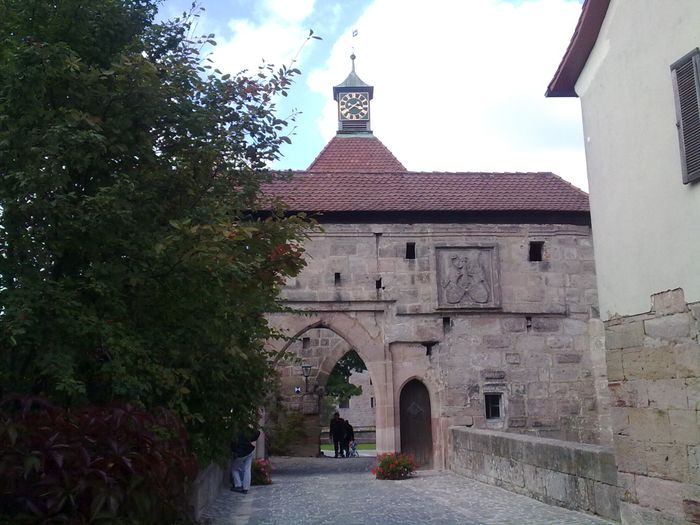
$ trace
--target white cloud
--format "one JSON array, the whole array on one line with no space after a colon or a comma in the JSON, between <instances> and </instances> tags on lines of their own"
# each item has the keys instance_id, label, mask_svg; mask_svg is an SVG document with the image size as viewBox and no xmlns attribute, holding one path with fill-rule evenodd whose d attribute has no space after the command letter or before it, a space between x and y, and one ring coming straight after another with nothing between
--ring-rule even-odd
<instances>
[{"instance_id":1,"label":"white cloud","mask_svg":"<svg viewBox=\"0 0 700 525\"><path fill-rule=\"evenodd\" d=\"M290 65L307 38L308 28L302 24L313 12L314 0L266 0L257 4L252 18L231 19L227 24L233 35L230 39L217 38L219 44L213 51L211 59L220 70L231 73L235 73L243 69L254 71L264 62L273 64L277 66ZM302 57L298 56L296 61L300 62Z\"/></svg>"},{"instance_id":2,"label":"white cloud","mask_svg":"<svg viewBox=\"0 0 700 525\"><path fill-rule=\"evenodd\" d=\"M434 0L430 2L375 0L335 44L324 67L312 72L307 80L310 88L329 100L318 123L326 139L334 135L337 125L336 106L331 96L331 87L344 79L350 68L349 53L354 44L357 56L356 71L364 81L375 86L375 97L372 107L372 125L377 135L410 170L486 171L553 171L581 188L587 188L579 106L578 99L545 99L544 92L569 42L581 9L577 0L526 0L510 3L499 0ZM350 30L357 27L359 36L351 40Z\"/></svg>"}]
</instances>

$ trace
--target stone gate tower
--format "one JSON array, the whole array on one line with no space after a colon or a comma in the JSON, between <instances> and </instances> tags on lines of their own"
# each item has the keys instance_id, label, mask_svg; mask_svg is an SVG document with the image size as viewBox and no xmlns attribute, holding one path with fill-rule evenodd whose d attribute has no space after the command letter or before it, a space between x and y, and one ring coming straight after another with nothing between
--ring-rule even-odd
<instances>
[{"instance_id":1,"label":"stone gate tower","mask_svg":"<svg viewBox=\"0 0 700 525\"><path fill-rule=\"evenodd\" d=\"M309 438L297 448L299 454L314 455L318 452L318 387L323 387L335 363L350 350L355 350L366 364L374 389L377 451L413 451L423 465L444 466L449 426L465 425L593 443L609 439L601 429L599 409L605 403L596 374L606 366L596 360L590 348L599 342L598 321L590 319L597 303L588 195L551 173L410 172L371 131L370 119L374 90L357 76L354 65L347 79L332 90L338 105L338 131L306 170L266 186L265 192L286 202L291 210L316 214L324 231L312 234L306 245L307 268L296 278L288 282L281 296L285 304L305 314L280 313L269 316L272 324L297 340L275 343L277 349L286 347L310 366L308 395L299 364L281 364L282 394L288 406L304 412Z\"/></svg>"}]
</instances>

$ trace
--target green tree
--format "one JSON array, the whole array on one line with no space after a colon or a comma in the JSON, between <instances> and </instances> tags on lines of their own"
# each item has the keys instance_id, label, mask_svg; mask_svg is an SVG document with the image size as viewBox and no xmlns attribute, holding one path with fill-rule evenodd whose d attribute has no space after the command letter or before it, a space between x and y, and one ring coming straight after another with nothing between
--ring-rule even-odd
<instances>
[{"instance_id":1,"label":"green tree","mask_svg":"<svg viewBox=\"0 0 700 525\"><path fill-rule=\"evenodd\" d=\"M223 75L210 67L199 51L213 42L211 36L191 38L191 16L160 24L154 22L157 0L2 0L0 6L0 391L44 395L63 406L100 405L115 399L132 400L146 407L166 406L181 416L201 458L223 453L235 427L255 418L255 408L264 402L272 374L262 345L272 335L263 313L275 310L280 284L300 271L303 233L310 225L301 217L286 217L276 212L260 218L260 185L272 176L265 168L277 156L287 122L275 115L275 97L285 95L297 70L267 66L254 75Z\"/></svg>"},{"instance_id":2,"label":"green tree","mask_svg":"<svg viewBox=\"0 0 700 525\"><path fill-rule=\"evenodd\" d=\"M326 394L329 398L333 398L336 404L362 394L362 387L349 382L349 379L353 372L362 372L367 370L365 364L355 350L351 350L344 355L336 364L330 374L326 386Z\"/></svg>"}]
</instances>

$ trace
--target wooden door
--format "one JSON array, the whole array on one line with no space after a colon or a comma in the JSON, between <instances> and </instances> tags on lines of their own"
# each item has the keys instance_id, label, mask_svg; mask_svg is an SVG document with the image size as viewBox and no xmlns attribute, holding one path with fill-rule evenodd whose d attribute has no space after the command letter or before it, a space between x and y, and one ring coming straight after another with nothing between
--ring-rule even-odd
<instances>
[{"instance_id":1,"label":"wooden door","mask_svg":"<svg viewBox=\"0 0 700 525\"><path fill-rule=\"evenodd\" d=\"M400 395L400 426L401 452L414 454L418 466L425 468L431 468L433 459L433 448L430 401L428 390L422 382L414 379L408 382L403 388Z\"/></svg>"}]
</instances>

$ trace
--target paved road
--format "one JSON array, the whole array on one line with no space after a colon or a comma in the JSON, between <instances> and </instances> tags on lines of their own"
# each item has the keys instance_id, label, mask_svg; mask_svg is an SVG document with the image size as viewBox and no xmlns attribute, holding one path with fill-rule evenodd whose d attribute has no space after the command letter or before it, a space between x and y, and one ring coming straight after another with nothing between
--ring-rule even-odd
<instances>
[{"instance_id":1,"label":"paved road","mask_svg":"<svg viewBox=\"0 0 700 525\"><path fill-rule=\"evenodd\" d=\"M379 481L369 472L375 458L334 459L330 458L273 458L273 484L268 486L253 486L247 495L227 491L210 507L205 515L211 525L383 525L416 524L505 525L608 525L605 520L555 507L447 472L420 471L415 478L399 481Z\"/></svg>"}]
</instances>

